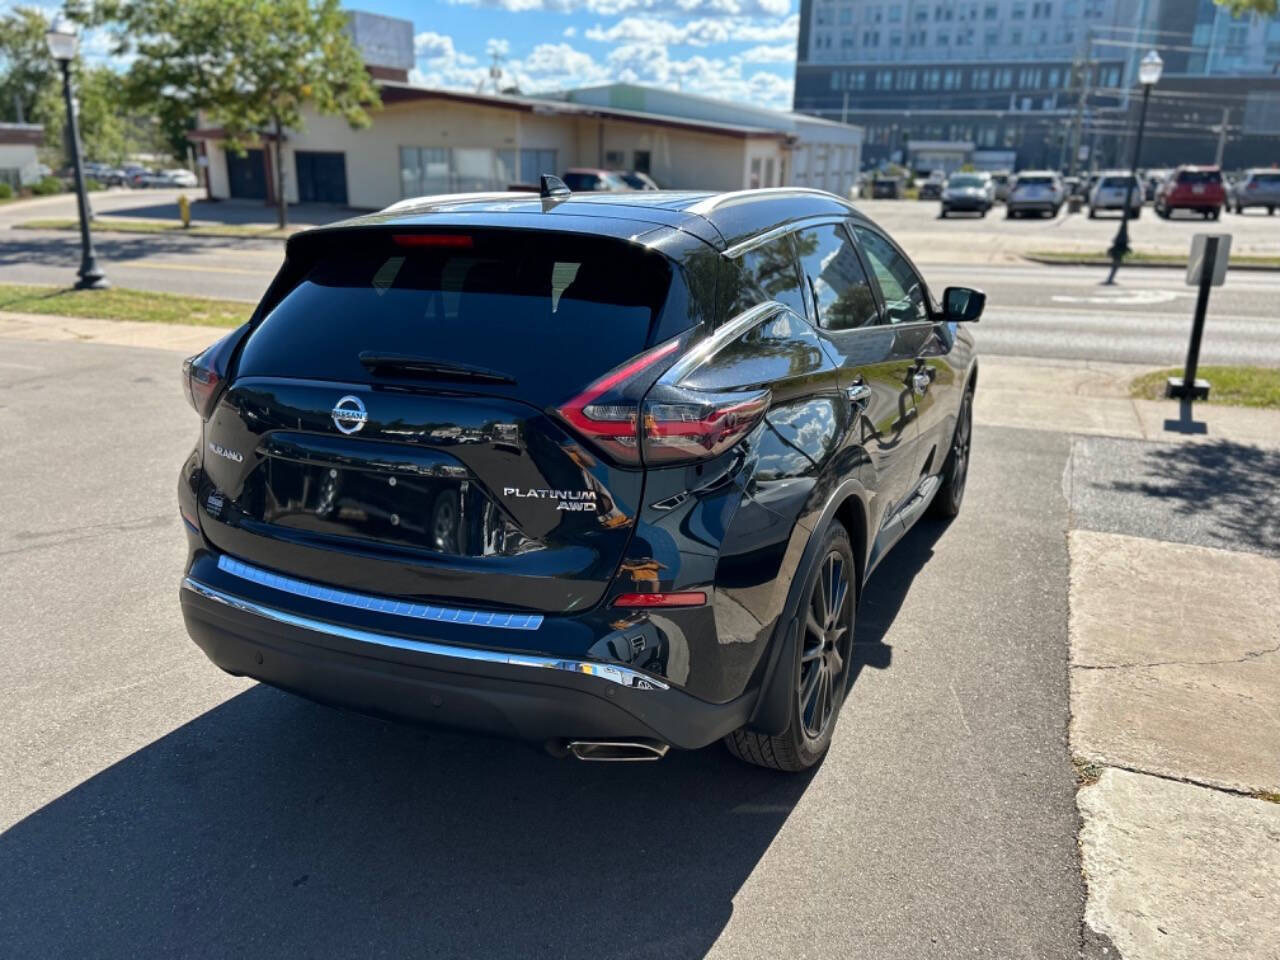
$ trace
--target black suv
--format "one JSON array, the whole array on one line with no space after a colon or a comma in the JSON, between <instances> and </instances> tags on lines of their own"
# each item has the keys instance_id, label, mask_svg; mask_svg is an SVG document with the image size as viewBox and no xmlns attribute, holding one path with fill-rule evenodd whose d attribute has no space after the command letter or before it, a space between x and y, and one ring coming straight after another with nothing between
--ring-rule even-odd
<instances>
[{"instance_id":1,"label":"black suv","mask_svg":"<svg viewBox=\"0 0 1280 960\"><path fill-rule=\"evenodd\" d=\"M190 549L180 597L189 634L217 666L315 699L369 713L532 739L585 759L658 759L672 746L696 749L722 738L741 759L792 771L812 766L826 751L849 680L856 600L874 566L925 511L954 516L964 493L976 368L971 334L957 322L978 319L985 296L967 288L948 288L939 306L911 262L887 235L848 204L825 192L785 189L722 194L663 192L576 196L552 183L539 194L424 198L290 238L284 264L249 322L185 364L186 386L203 432L180 474L179 497Z\"/></svg>"}]
</instances>

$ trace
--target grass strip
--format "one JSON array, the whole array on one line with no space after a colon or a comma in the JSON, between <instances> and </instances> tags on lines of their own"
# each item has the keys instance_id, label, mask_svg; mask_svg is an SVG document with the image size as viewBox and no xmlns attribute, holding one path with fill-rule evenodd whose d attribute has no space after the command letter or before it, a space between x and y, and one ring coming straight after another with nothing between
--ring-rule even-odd
<instances>
[{"instance_id":1,"label":"grass strip","mask_svg":"<svg viewBox=\"0 0 1280 960\"><path fill-rule=\"evenodd\" d=\"M1073 251L1032 251L1023 255L1025 259L1048 264L1083 265L1109 265L1111 261L1107 254ZM1127 264L1176 267L1185 269L1188 261L1186 256L1135 251L1129 254L1123 262ZM1280 269L1280 255L1233 254L1230 259L1230 266L1257 269Z\"/></svg>"},{"instance_id":2,"label":"grass strip","mask_svg":"<svg viewBox=\"0 0 1280 960\"><path fill-rule=\"evenodd\" d=\"M1209 402L1224 405L1280 409L1280 368L1248 366L1200 366L1196 376L1211 383ZM1135 378L1131 384L1131 396L1142 399L1163 399L1166 377L1183 375L1183 369L1171 369L1150 372Z\"/></svg>"},{"instance_id":3,"label":"grass strip","mask_svg":"<svg viewBox=\"0 0 1280 960\"><path fill-rule=\"evenodd\" d=\"M218 327L235 327L248 320L254 306L249 303L127 289L85 290L29 285L0 284L0 311L80 318L187 324Z\"/></svg>"},{"instance_id":4,"label":"grass strip","mask_svg":"<svg viewBox=\"0 0 1280 960\"><path fill-rule=\"evenodd\" d=\"M234 224L194 225L186 229L177 221L109 219L98 218L93 221L93 231L98 232L114 232L148 234L175 234L208 237L277 239L285 238L306 227L289 227L284 230L255 224ZM14 229L49 230L79 230L78 220L66 218L49 218L26 221L12 225Z\"/></svg>"}]
</instances>

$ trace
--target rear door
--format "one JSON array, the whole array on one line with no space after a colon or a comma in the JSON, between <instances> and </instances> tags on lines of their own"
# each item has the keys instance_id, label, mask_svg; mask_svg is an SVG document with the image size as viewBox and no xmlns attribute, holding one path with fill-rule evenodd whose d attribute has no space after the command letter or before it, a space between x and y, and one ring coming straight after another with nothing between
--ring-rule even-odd
<instances>
[{"instance_id":1,"label":"rear door","mask_svg":"<svg viewBox=\"0 0 1280 960\"><path fill-rule=\"evenodd\" d=\"M593 605L607 586L629 538L644 484L642 470L613 465L585 444L551 411L648 345L678 274L666 259L634 244L537 230L434 233L334 233L301 279L246 338L229 388L206 426L201 522L210 543L237 558L319 583L410 599L460 599L494 607L563 612Z\"/></svg>"},{"instance_id":2,"label":"rear door","mask_svg":"<svg viewBox=\"0 0 1280 960\"><path fill-rule=\"evenodd\" d=\"M880 312L874 289L845 223L828 222L796 232L795 241L808 292L808 312L840 369L841 389L854 421L854 435L867 454L871 475L865 479L872 492L873 531L894 514L914 488L915 445L918 438L915 403L909 384L915 340L901 337L892 326L880 323Z\"/></svg>"}]
</instances>

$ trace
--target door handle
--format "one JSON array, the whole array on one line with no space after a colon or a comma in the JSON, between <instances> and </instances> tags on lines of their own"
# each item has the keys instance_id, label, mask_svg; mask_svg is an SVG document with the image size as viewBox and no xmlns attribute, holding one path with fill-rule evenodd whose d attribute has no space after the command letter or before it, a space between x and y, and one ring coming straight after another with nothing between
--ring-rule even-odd
<instances>
[{"instance_id":1,"label":"door handle","mask_svg":"<svg viewBox=\"0 0 1280 960\"><path fill-rule=\"evenodd\" d=\"M860 409L864 408L870 400L872 395L872 390L865 382L858 382L851 385L846 388L846 395L852 404Z\"/></svg>"},{"instance_id":2,"label":"door handle","mask_svg":"<svg viewBox=\"0 0 1280 960\"><path fill-rule=\"evenodd\" d=\"M912 386L915 393L919 396L923 396L927 391L932 381L928 371L924 369L919 369L912 373Z\"/></svg>"}]
</instances>

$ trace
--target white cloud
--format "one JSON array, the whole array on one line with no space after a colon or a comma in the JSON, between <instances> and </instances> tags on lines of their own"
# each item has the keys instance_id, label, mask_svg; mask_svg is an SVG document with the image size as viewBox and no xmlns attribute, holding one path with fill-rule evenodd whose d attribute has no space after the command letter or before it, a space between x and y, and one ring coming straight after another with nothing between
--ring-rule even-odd
<instances>
[{"instance_id":1,"label":"white cloud","mask_svg":"<svg viewBox=\"0 0 1280 960\"><path fill-rule=\"evenodd\" d=\"M563 36L567 38L571 38L575 36L577 32L577 28L574 26L567 26L563 32Z\"/></svg>"},{"instance_id":2,"label":"white cloud","mask_svg":"<svg viewBox=\"0 0 1280 960\"><path fill-rule=\"evenodd\" d=\"M608 43L631 42L702 46L734 42L751 43L765 43L788 41L794 46L798 30L799 15L791 15L780 21L755 21L725 18L700 18L679 22L663 18L641 15L625 17L608 27L598 25L585 30L584 37L594 41Z\"/></svg>"},{"instance_id":3,"label":"white cloud","mask_svg":"<svg viewBox=\"0 0 1280 960\"><path fill-rule=\"evenodd\" d=\"M650 39L620 43L600 59L566 42L537 44L525 57L507 58L502 64L501 86L515 85L528 95L613 82L632 82L779 109L790 109L793 85L791 77L769 68L773 64L788 64L794 59L794 46L788 43L755 46L738 55L722 56L698 54L685 58L673 57L666 41ZM419 34L414 41L423 67L410 74L414 82L449 89L493 89L487 68L479 59L456 49L451 38L435 34ZM510 53L509 41L494 38L486 43L486 52Z\"/></svg>"},{"instance_id":4,"label":"white cloud","mask_svg":"<svg viewBox=\"0 0 1280 960\"><path fill-rule=\"evenodd\" d=\"M740 54L742 61L750 63L792 63L796 58L796 44L781 44L776 46L760 45L749 49Z\"/></svg>"},{"instance_id":5,"label":"white cloud","mask_svg":"<svg viewBox=\"0 0 1280 960\"><path fill-rule=\"evenodd\" d=\"M665 14L686 15L697 14L726 17L749 16L785 16L791 9L791 0L447 0L453 4L460 5L494 7L516 12L534 10L567 13L583 11L608 16L637 11Z\"/></svg>"}]
</instances>

